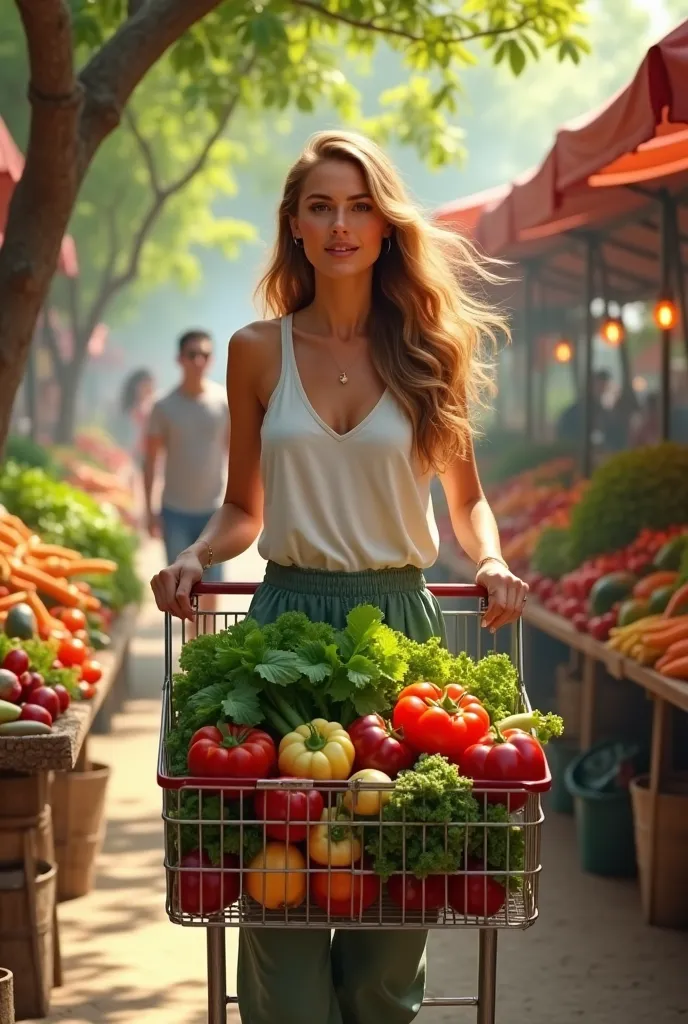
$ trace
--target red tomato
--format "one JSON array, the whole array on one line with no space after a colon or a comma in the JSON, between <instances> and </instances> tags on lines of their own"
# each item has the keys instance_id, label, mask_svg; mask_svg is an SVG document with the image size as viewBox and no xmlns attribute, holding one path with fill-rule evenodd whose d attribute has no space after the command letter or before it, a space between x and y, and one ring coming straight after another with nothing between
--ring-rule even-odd
<instances>
[{"instance_id":1,"label":"red tomato","mask_svg":"<svg viewBox=\"0 0 688 1024\"><path fill-rule=\"evenodd\" d=\"M255 793L254 804L257 818L266 822L265 829L267 837L292 843L305 841L309 827L319 822L324 808L324 802L321 793L315 789L303 790L277 790L260 790Z\"/></svg>"},{"instance_id":2,"label":"red tomato","mask_svg":"<svg viewBox=\"0 0 688 1024\"><path fill-rule=\"evenodd\" d=\"M19 703L23 693L23 687L15 673L4 668L0 669L0 699L12 703Z\"/></svg>"},{"instance_id":3,"label":"red tomato","mask_svg":"<svg viewBox=\"0 0 688 1024\"><path fill-rule=\"evenodd\" d=\"M489 875L473 875L457 874L449 876L448 886L450 906L460 914L472 917L494 917L502 908L506 901L506 888ZM484 871L482 862L469 859L467 863L468 870Z\"/></svg>"},{"instance_id":4,"label":"red tomato","mask_svg":"<svg viewBox=\"0 0 688 1024\"><path fill-rule=\"evenodd\" d=\"M398 874L390 877L386 887L390 898L394 903L408 911L435 911L444 907L446 903L445 890L446 875L431 875L421 881L412 875L404 875Z\"/></svg>"},{"instance_id":5,"label":"red tomato","mask_svg":"<svg viewBox=\"0 0 688 1024\"><path fill-rule=\"evenodd\" d=\"M36 689L45 685L44 677L39 672L24 672L19 680L22 686L22 694L21 701L26 702L31 702L31 693Z\"/></svg>"},{"instance_id":6,"label":"red tomato","mask_svg":"<svg viewBox=\"0 0 688 1024\"><path fill-rule=\"evenodd\" d=\"M86 700L92 699L96 692L96 687L92 684L83 681L79 681L79 688L81 699Z\"/></svg>"},{"instance_id":7,"label":"red tomato","mask_svg":"<svg viewBox=\"0 0 688 1024\"><path fill-rule=\"evenodd\" d=\"M2 663L2 668L12 672L18 677L30 670L30 660L28 654L21 648L15 648L6 655Z\"/></svg>"},{"instance_id":8,"label":"red tomato","mask_svg":"<svg viewBox=\"0 0 688 1024\"><path fill-rule=\"evenodd\" d=\"M207 853L196 850L182 857L178 874L179 884L178 891L180 908L183 913L195 915L206 915L216 913L222 909L230 906L238 899L240 890L239 872L228 870L239 866L238 858L226 853L223 862L224 871L214 867Z\"/></svg>"},{"instance_id":9,"label":"red tomato","mask_svg":"<svg viewBox=\"0 0 688 1024\"><path fill-rule=\"evenodd\" d=\"M221 728L206 727L192 736L189 746L188 765L190 774L199 777L224 777L255 780L267 777L273 769L277 759L275 744L269 735L262 730L226 725ZM208 729L214 729L213 734L208 733Z\"/></svg>"},{"instance_id":10,"label":"red tomato","mask_svg":"<svg viewBox=\"0 0 688 1024\"><path fill-rule=\"evenodd\" d=\"M476 781L478 791L480 780L521 782L542 780L547 774L547 764L543 748L536 738L521 729L505 729L498 740L493 733L486 734L476 743L466 749L461 759L461 772ZM505 803L512 812L523 807L527 801L527 793L513 792L487 791L487 801L491 803ZM479 793L478 800L483 796Z\"/></svg>"},{"instance_id":11,"label":"red tomato","mask_svg":"<svg viewBox=\"0 0 688 1024\"><path fill-rule=\"evenodd\" d=\"M612 624L603 616L594 616L589 620L588 627L588 631L593 638L603 642L609 638L610 629Z\"/></svg>"},{"instance_id":12,"label":"red tomato","mask_svg":"<svg viewBox=\"0 0 688 1024\"><path fill-rule=\"evenodd\" d=\"M65 713L71 702L70 692L61 684L56 684L53 688L54 692L57 694L60 706L61 713Z\"/></svg>"},{"instance_id":13,"label":"red tomato","mask_svg":"<svg viewBox=\"0 0 688 1024\"><path fill-rule=\"evenodd\" d=\"M363 874L346 870L335 869L331 871L317 871L311 875L311 897L320 908L332 916L356 918L376 901L380 892L380 879L372 874Z\"/></svg>"},{"instance_id":14,"label":"red tomato","mask_svg":"<svg viewBox=\"0 0 688 1024\"><path fill-rule=\"evenodd\" d=\"M458 684L450 684L442 691L428 683L421 683L405 688L400 695L393 713L394 728L402 729L407 743L418 753L442 754L455 764L466 748L479 740L490 727L489 715L477 698L463 690ZM433 687L434 696L420 696L417 687Z\"/></svg>"},{"instance_id":15,"label":"red tomato","mask_svg":"<svg viewBox=\"0 0 688 1024\"><path fill-rule=\"evenodd\" d=\"M356 752L355 769L374 769L383 772L393 778L403 769L410 768L416 759L412 749L404 740L402 733L396 731L379 714L371 714L358 719L352 724L348 731Z\"/></svg>"},{"instance_id":16,"label":"red tomato","mask_svg":"<svg viewBox=\"0 0 688 1024\"><path fill-rule=\"evenodd\" d=\"M92 684L97 684L102 677L102 666L96 659L90 659L85 661L81 667L81 678L86 682Z\"/></svg>"},{"instance_id":17,"label":"red tomato","mask_svg":"<svg viewBox=\"0 0 688 1024\"><path fill-rule=\"evenodd\" d=\"M89 634L85 629L81 629L76 631L71 635L76 638L80 640L88 647L89 641Z\"/></svg>"},{"instance_id":18,"label":"red tomato","mask_svg":"<svg viewBox=\"0 0 688 1024\"><path fill-rule=\"evenodd\" d=\"M52 617L61 621L63 615L68 609L62 606L55 605L50 610Z\"/></svg>"},{"instance_id":19,"label":"red tomato","mask_svg":"<svg viewBox=\"0 0 688 1024\"><path fill-rule=\"evenodd\" d=\"M588 618L585 612L577 612L572 618L572 624L575 629L580 632L587 632L588 628Z\"/></svg>"},{"instance_id":20,"label":"red tomato","mask_svg":"<svg viewBox=\"0 0 688 1024\"><path fill-rule=\"evenodd\" d=\"M39 686L31 691L30 698L31 705L38 705L44 707L50 714L52 721L55 721L61 713L60 700L53 688L46 686Z\"/></svg>"},{"instance_id":21,"label":"red tomato","mask_svg":"<svg viewBox=\"0 0 688 1024\"><path fill-rule=\"evenodd\" d=\"M65 627L70 633L74 634L78 631L85 630L87 624L86 615L80 609L70 608L65 610L60 617Z\"/></svg>"},{"instance_id":22,"label":"red tomato","mask_svg":"<svg viewBox=\"0 0 688 1024\"><path fill-rule=\"evenodd\" d=\"M62 640L59 646L57 656L65 667L71 667L82 664L86 658L87 651L86 646L82 641L73 637Z\"/></svg>"},{"instance_id":23,"label":"red tomato","mask_svg":"<svg viewBox=\"0 0 688 1024\"><path fill-rule=\"evenodd\" d=\"M24 703L21 708L20 719L41 722L52 727L53 719L49 712L44 706L31 703Z\"/></svg>"}]
</instances>

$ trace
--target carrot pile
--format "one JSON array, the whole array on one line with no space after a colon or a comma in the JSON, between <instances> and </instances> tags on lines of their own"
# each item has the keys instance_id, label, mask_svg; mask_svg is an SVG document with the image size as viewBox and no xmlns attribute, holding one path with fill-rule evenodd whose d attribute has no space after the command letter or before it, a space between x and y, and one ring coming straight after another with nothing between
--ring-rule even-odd
<instances>
[{"instance_id":1,"label":"carrot pile","mask_svg":"<svg viewBox=\"0 0 688 1024\"><path fill-rule=\"evenodd\" d=\"M51 631L62 629L61 624L49 611L48 604L94 612L101 607L100 601L94 596L88 583L82 580L72 581L73 577L110 574L116 571L117 563L107 559L81 557L80 553L69 548L43 542L20 518L2 510L0 514L0 584L7 592L0 600L0 622L4 621L10 609L20 603L27 603L35 614L40 634L49 635Z\"/></svg>"}]
</instances>

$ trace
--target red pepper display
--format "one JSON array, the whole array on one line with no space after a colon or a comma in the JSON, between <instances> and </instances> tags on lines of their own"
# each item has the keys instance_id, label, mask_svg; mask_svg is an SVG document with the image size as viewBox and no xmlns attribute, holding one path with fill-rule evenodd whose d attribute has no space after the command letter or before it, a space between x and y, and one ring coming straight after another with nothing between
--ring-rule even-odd
<instances>
[{"instance_id":1,"label":"red pepper display","mask_svg":"<svg viewBox=\"0 0 688 1024\"><path fill-rule=\"evenodd\" d=\"M191 776L204 777L246 779L256 780L270 776L278 757L272 737L262 730L223 724L219 727L207 726L198 730L191 738L188 754L188 768Z\"/></svg>"}]
</instances>

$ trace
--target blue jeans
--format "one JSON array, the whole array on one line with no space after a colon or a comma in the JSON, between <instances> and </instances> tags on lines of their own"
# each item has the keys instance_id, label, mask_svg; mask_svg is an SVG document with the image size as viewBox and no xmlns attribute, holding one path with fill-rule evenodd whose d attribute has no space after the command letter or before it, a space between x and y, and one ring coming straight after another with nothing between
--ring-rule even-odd
<instances>
[{"instance_id":1,"label":"blue jeans","mask_svg":"<svg viewBox=\"0 0 688 1024\"><path fill-rule=\"evenodd\" d=\"M162 526L168 564L172 564L181 552L187 548L197 540L215 510L202 513L186 513L162 507L161 512ZM214 564L204 572L204 582L219 582L223 580L222 564Z\"/></svg>"}]
</instances>

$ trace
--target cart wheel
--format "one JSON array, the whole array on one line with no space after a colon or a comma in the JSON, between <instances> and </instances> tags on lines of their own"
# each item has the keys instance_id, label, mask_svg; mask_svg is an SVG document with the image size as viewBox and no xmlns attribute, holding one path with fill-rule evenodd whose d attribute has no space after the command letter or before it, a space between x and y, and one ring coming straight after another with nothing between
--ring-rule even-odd
<instances>
[{"instance_id":1,"label":"cart wheel","mask_svg":"<svg viewBox=\"0 0 688 1024\"><path fill-rule=\"evenodd\" d=\"M208 994L208 1024L226 1024L226 1008L227 1004L226 981L225 936L224 927L207 927L207 972Z\"/></svg>"},{"instance_id":2,"label":"cart wheel","mask_svg":"<svg viewBox=\"0 0 688 1024\"><path fill-rule=\"evenodd\" d=\"M495 1024L496 1016L496 977L497 955L497 929L481 929L479 939L478 992L477 1024Z\"/></svg>"}]
</instances>

